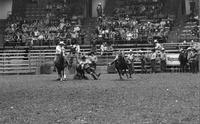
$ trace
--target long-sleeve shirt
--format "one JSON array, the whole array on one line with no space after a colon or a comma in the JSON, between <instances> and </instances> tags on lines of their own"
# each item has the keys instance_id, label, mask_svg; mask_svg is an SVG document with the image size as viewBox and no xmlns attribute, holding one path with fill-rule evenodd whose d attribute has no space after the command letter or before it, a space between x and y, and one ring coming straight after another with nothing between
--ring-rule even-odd
<instances>
[{"instance_id":1,"label":"long-sleeve shirt","mask_svg":"<svg viewBox=\"0 0 200 124\"><path fill-rule=\"evenodd\" d=\"M64 54L65 50L64 46L60 47L62 46L58 45L56 47L56 54L60 54L61 52L62 50Z\"/></svg>"},{"instance_id":2,"label":"long-sleeve shirt","mask_svg":"<svg viewBox=\"0 0 200 124\"><path fill-rule=\"evenodd\" d=\"M151 59L151 60L155 60L156 58L156 52L154 52L153 54L152 52Z\"/></svg>"},{"instance_id":3,"label":"long-sleeve shirt","mask_svg":"<svg viewBox=\"0 0 200 124\"><path fill-rule=\"evenodd\" d=\"M95 56L90 56L89 58L91 59L89 60L96 63L97 61L97 57Z\"/></svg>"}]
</instances>

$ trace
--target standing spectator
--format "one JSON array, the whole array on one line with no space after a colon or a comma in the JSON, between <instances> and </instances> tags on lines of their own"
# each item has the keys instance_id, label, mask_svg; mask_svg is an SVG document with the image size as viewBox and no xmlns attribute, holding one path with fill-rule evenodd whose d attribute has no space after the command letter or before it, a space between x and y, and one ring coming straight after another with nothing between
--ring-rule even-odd
<instances>
[{"instance_id":1,"label":"standing spectator","mask_svg":"<svg viewBox=\"0 0 200 124\"><path fill-rule=\"evenodd\" d=\"M198 69L197 63L198 65L198 55L196 49L193 48L191 52L190 51L190 56L189 60L192 74L193 73L197 73L198 71L197 67Z\"/></svg>"},{"instance_id":2,"label":"standing spectator","mask_svg":"<svg viewBox=\"0 0 200 124\"><path fill-rule=\"evenodd\" d=\"M98 5L96 9L97 11L97 15L98 17L102 17L103 13L103 9L101 3L98 3Z\"/></svg>"},{"instance_id":3,"label":"standing spectator","mask_svg":"<svg viewBox=\"0 0 200 124\"><path fill-rule=\"evenodd\" d=\"M96 53L97 49L96 43L93 43L91 47L91 52Z\"/></svg>"},{"instance_id":4,"label":"standing spectator","mask_svg":"<svg viewBox=\"0 0 200 124\"><path fill-rule=\"evenodd\" d=\"M38 37L38 45L42 46L44 43L44 38L45 40L44 33L40 33L40 35Z\"/></svg>"},{"instance_id":5,"label":"standing spectator","mask_svg":"<svg viewBox=\"0 0 200 124\"><path fill-rule=\"evenodd\" d=\"M151 65L152 73L156 73L156 57L157 55L155 49L152 49L151 60Z\"/></svg>"},{"instance_id":6,"label":"standing spectator","mask_svg":"<svg viewBox=\"0 0 200 124\"><path fill-rule=\"evenodd\" d=\"M190 47L188 47L187 50L188 51L187 58L189 66L189 72L192 72L192 55L193 57L192 53L193 55L192 48Z\"/></svg>"},{"instance_id":7,"label":"standing spectator","mask_svg":"<svg viewBox=\"0 0 200 124\"><path fill-rule=\"evenodd\" d=\"M85 34L82 30L80 33L80 38L82 46L84 43L85 38Z\"/></svg>"},{"instance_id":8,"label":"standing spectator","mask_svg":"<svg viewBox=\"0 0 200 124\"><path fill-rule=\"evenodd\" d=\"M186 72L187 68L187 64L188 60L187 56L188 56L187 50L183 49L180 50L179 59L178 57L180 64L180 72Z\"/></svg>"},{"instance_id":9,"label":"standing spectator","mask_svg":"<svg viewBox=\"0 0 200 124\"><path fill-rule=\"evenodd\" d=\"M77 42L76 44L76 48L75 49L77 54L79 54L81 51L79 43Z\"/></svg>"},{"instance_id":10,"label":"standing spectator","mask_svg":"<svg viewBox=\"0 0 200 124\"><path fill-rule=\"evenodd\" d=\"M141 64L141 69L142 73L147 73L146 64L146 57L144 52L141 52L141 58L140 56Z\"/></svg>"},{"instance_id":11,"label":"standing spectator","mask_svg":"<svg viewBox=\"0 0 200 124\"><path fill-rule=\"evenodd\" d=\"M158 40L154 40L155 46L155 50L159 50L158 51L162 49L162 47L160 43L158 43Z\"/></svg>"},{"instance_id":12,"label":"standing spectator","mask_svg":"<svg viewBox=\"0 0 200 124\"><path fill-rule=\"evenodd\" d=\"M132 49L130 49L129 54L127 56L128 65L131 72L132 73L134 73L134 55Z\"/></svg>"},{"instance_id":13,"label":"standing spectator","mask_svg":"<svg viewBox=\"0 0 200 124\"><path fill-rule=\"evenodd\" d=\"M105 42L100 46L101 54L102 56L106 50L107 52L106 42Z\"/></svg>"},{"instance_id":14,"label":"standing spectator","mask_svg":"<svg viewBox=\"0 0 200 124\"><path fill-rule=\"evenodd\" d=\"M166 71L166 56L165 49L163 47L160 54L161 66L161 71L164 72Z\"/></svg>"}]
</instances>

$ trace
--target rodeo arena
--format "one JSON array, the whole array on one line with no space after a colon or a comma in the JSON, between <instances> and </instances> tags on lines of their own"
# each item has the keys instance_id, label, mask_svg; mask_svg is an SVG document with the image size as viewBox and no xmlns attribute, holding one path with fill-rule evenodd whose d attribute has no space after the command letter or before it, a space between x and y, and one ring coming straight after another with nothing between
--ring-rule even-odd
<instances>
[{"instance_id":1,"label":"rodeo arena","mask_svg":"<svg viewBox=\"0 0 200 124\"><path fill-rule=\"evenodd\" d=\"M200 24L200 0L0 0L0 124L200 124Z\"/></svg>"}]
</instances>

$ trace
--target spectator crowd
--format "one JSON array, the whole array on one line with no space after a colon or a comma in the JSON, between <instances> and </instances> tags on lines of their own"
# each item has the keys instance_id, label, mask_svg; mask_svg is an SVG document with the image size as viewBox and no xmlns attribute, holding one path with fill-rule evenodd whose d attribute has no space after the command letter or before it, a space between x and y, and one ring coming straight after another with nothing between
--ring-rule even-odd
<instances>
[{"instance_id":1,"label":"spectator crowd","mask_svg":"<svg viewBox=\"0 0 200 124\"><path fill-rule=\"evenodd\" d=\"M49 46L58 44L61 40L65 42L67 44L73 44L77 43L80 39L81 43L84 43L84 34L81 29L80 19L77 16L69 15L70 8L68 5L66 0L64 0L64 3L60 1L54 2L54 4L50 3L54 1L52 1L47 4L45 9L46 11L46 17L38 20L34 19L30 20L20 18L20 20L10 20L7 25L7 27L5 30L5 42L9 44L10 42L15 43L17 43L21 45L39 45L37 46L44 45L49 45Z\"/></svg>"}]
</instances>

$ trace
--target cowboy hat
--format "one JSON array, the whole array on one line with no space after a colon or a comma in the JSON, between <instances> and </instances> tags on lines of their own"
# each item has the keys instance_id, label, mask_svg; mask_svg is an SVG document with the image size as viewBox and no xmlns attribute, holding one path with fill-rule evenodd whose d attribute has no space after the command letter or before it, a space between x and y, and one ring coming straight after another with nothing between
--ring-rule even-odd
<instances>
[{"instance_id":1,"label":"cowboy hat","mask_svg":"<svg viewBox=\"0 0 200 124\"><path fill-rule=\"evenodd\" d=\"M59 44L61 45L65 45L64 41L60 41Z\"/></svg>"},{"instance_id":2,"label":"cowboy hat","mask_svg":"<svg viewBox=\"0 0 200 124\"><path fill-rule=\"evenodd\" d=\"M166 49L164 48L160 49L163 51Z\"/></svg>"},{"instance_id":3,"label":"cowboy hat","mask_svg":"<svg viewBox=\"0 0 200 124\"><path fill-rule=\"evenodd\" d=\"M189 47L188 46L187 50L191 50L193 48Z\"/></svg>"}]
</instances>

